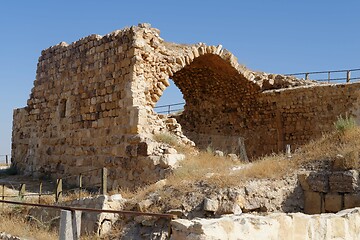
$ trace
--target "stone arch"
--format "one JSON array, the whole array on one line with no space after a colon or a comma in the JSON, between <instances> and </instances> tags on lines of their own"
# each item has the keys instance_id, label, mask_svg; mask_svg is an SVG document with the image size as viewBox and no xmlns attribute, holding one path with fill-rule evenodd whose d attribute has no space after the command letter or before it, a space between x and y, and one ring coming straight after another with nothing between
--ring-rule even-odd
<instances>
[{"instance_id":1,"label":"stone arch","mask_svg":"<svg viewBox=\"0 0 360 240\"><path fill-rule=\"evenodd\" d=\"M223 50L221 46L207 46L203 44L199 44L194 46L172 45L168 46L168 49L172 50L173 56L163 56L167 64L159 65L163 71L153 85L153 90L148 92L152 93L150 102L153 107L168 85L168 79L171 78L182 93L186 104L183 113L176 117L181 126L185 135L195 142L198 147L205 148L209 145L220 145L215 142L230 146L238 146L239 137L243 137L245 134L241 127L247 119L251 118L250 105L256 105L256 96L261 92L261 88L254 79L252 73L238 63L236 57L227 50ZM230 153L233 149L225 149L221 146L211 146ZM224 113L228 118L224 122ZM226 135L226 141L223 140Z\"/></svg>"},{"instance_id":2,"label":"stone arch","mask_svg":"<svg viewBox=\"0 0 360 240\"><path fill-rule=\"evenodd\" d=\"M260 87L254 79L253 73L238 63L236 58L232 53L225 49L222 49L222 45L214 46L207 46L202 43L195 45L186 46L175 44L171 44L167 43L169 49L172 55L171 57L162 56L168 63L160 65L160 74L155 78L157 78L153 84L151 91L150 89L149 103L154 106L164 91L169 85L168 79L172 78L181 91L185 88L182 86L178 86L177 81L173 79L182 74L186 71L195 66L198 68L202 67L212 70L212 73L217 73L223 78L227 75L234 85L241 86L235 81L238 81L255 91L259 91ZM230 85L226 79L222 83Z\"/></svg>"}]
</instances>

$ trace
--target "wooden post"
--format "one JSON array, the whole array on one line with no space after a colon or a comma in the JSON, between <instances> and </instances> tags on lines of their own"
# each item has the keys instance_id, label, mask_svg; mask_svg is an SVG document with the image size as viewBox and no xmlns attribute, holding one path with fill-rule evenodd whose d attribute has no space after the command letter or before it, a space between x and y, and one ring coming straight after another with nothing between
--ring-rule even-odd
<instances>
[{"instance_id":1,"label":"wooden post","mask_svg":"<svg viewBox=\"0 0 360 240\"><path fill-rule=\"evenodd\" d=\"M245 162L249 162L249 161L246 151L244 140L244 138L240 137L238 138L239 152L239 156L241 160Z\"/></svg>"},{"instance_id":2,"label":"wooden post","mask_svg":"<svg viewBox=\"0 0 360 240\"><path fill-rule=\"evenodd\" d=\"M39 189L39 197L38 201L39 205L41 202L42 188L42 184L43 186L42 182L40 182Z\"/></svg>"},{"instance_id":3,"label":"wooden post","mask_svg":"<svg viewBox=\"0 0 360 240\"><path fill-rule=\"evenodd\" d=\"M79 200L81 198L82 184L82 174L80 174L79 177Z\"/></svg>"},{"instance_id":4,"label":"wooden post","mask_svg":"<svg viewBox=\"0 0 360 240\"><path fill-rule=\"evenodd\" d=\"M106 195L107 193L107 168L102 168L102 180L101 191L102 195Z\"/></svg>"},{"instance_id":5,"label":"wooden post","mask_svg":"<svg viewBox=\"0 0 360 240\"><path fill-rule=\"evenodd\" d=\"M19 198L22 199L24 198L26 185L24 184L20 184L19 193Z\"/></svg>"},{"instance_id":6,"label":"wooden post","mask_svg":"<svg viewBox=\"0 0 360 240\"><path fill-rule=\"evenodd\" d=\"M60 200L61 202L62 194L62 179L60 178L61 179L57 179L56 184L55 200L55 201L57 204Z\"/></svg>"},{"instance_id":7,"label":"wooden post","mask_svg":"<svg viewBox=\"0 0 360 240\"><path fill-rule=\"evenodd\" d=\"M308 80L309 78L309 73L305 73L305 80Z\"/></svg>"},{"instance_id":8,"label":"wooden post","mask_svg":"<svg viewBox=\"0 0 360 240\"><path fill-rule=\"evenodd\" d=\"M351 72L349 69L347 72L346 82L350 82L351 76Z\"/></svg>"}]
</instances>

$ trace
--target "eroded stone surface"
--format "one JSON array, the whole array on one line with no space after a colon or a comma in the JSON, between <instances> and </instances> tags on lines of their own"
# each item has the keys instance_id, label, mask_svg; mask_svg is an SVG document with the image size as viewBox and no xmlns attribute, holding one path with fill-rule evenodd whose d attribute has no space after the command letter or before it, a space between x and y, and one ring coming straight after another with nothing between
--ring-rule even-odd
<instances>
[{"instance_id":1,"label":"eroded stone surface","mask_svg":"<svg viewBox=\"0 0 360 240\"><path fill-rule=\"evenodd\" d=\"M360 234L360 210L357 208L342 211L336 214L307 215L300 213L290 213L292 214L278 213L270 214L266 216L257 216L248 214L223 216L217 219L195 219L191 220L181 219L172 221L172 231L171 240L184 239L192 240L209 239L265 239L283 240L292 239L358 239Z\"/></svg>"}]
</instances>

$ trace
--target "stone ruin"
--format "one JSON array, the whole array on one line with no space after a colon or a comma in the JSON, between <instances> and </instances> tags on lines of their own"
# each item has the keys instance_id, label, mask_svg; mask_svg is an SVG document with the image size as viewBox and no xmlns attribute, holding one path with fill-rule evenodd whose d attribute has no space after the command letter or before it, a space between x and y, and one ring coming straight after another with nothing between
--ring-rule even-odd
<instances>
[{"instance_id":1,"label":"stone ruin","mask_svg":"<svg viewBox=\"0 0 360 240\"><path fill-rule=\"evenodd\" d=\"M185 144L195 144L200 148L210 147L229 153L240 154L239 142L244 143L249 158L282 151L288 143L294 148L320 136L323 132L331 130L338 116L347 113L359 120L359 83L337 84L320 84L316 82L283 75L254 72L239 64L235 56L221 46L208 46L203 43L188 45L165 42L159 35L160 31L147 24L140 25L115 31L104 36L91 35L69 44L63 42L42 51L37 67L36 80L26 107L14 110L12 145L12 162L21 173L42 176L60 177L65 174L77 174L83 171L106 166L109 170L108 183L111 188L124 187L133 187L154 182L164 177L173 164L184 157L170 146L156 141L154 135L171 131ZM156 114L153 108L168 85L170 78L182 92L186 103L183 113L175 117ZM90 183L97 176L89 176Z\"/></svg>"}]
</instances>

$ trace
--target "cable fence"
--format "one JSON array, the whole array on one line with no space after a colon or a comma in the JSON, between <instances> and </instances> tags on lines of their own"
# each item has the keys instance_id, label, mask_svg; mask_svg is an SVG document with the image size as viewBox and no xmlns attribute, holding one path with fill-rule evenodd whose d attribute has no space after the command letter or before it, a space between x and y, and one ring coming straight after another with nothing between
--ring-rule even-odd
<instances>
[{"instance_id":1,"label":"cable fence","mask_svg":"<svg viewBox=\"0 0 360 240\"><path fill-rule=\"evenodd\" d=\"M44 185L43 181L37 182L35 188L33 183L27 182L32 185L32 192L30 193L26 191L26 187L27 183L22 183L7 181L1 183L1 200L16 198L17 199L24 200L25 197L32 197L37 196L39 205L45 196L52 196L53 201L57 203L61 202L64 194L68 195L73 193L77 200L84 196L85 196L85 192L91 191L99 194L106 195L107 193L107 168L98 168L84 171L76 175L66 175L56 179L55 183L47 183L47 188L52 190L44 191ZM76 184L69 185L69 187L63 187L63 181L67 181L71 179L76 179ZM93 175L94 171L97 173Z\"/></svg>"}]
</instances>

